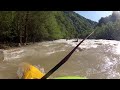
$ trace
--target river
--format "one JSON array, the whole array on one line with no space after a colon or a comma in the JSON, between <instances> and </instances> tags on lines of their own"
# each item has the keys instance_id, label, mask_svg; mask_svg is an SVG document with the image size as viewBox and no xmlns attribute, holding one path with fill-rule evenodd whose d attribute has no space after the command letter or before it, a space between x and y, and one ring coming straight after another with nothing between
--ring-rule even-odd
<instances>
[{"instance_id":1,"label":"river","mask_svg":"<svg viewBox=\"0 0 120 90\"><path fill-rule=\"evenodd\" d=\"M120 77L120 41L110 40L101 40L103 39L98 40L90 39L86 39L73 54L67 62L63 65L48 78L52 78L62 76L84 76L90 79L119 79ZM74 39L68 40L67 41L64 39L59 39L61 40L49 41L39 43L35 43L35 44L23 47L6 50L0 50L0 79L16 79L18 78L17 73L19 65L20 64L23 62L26 62L31 64L37 66L43 67L46 74L51 68L52 68L65 57L81 40L81 39L78 40L79 42L74 42L73 43Z\"/></svg>"}]
</instances>

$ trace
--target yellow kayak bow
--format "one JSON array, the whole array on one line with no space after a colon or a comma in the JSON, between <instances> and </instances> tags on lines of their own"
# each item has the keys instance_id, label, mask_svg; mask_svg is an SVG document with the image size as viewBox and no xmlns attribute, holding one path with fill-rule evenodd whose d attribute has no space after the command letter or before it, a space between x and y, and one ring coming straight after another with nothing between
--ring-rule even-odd
<instances>
[{"instance_id":1,"label":"yellow kayak bow","mask_svg":"<svg viewBox=\"0 0 120 90\"><path fill-rule=\"evenodd\" d=\"M36 67L30 64L26 63L22 63L19 68L18 71L18 77L21 79L41 79L44 75L44 73L43 73Z\"/></svg>"}]
</instances>

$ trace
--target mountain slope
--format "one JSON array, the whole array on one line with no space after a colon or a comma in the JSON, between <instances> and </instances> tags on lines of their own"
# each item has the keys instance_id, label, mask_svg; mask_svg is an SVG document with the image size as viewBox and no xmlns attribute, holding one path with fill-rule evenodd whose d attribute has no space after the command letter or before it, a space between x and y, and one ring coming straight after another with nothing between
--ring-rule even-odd
<instances>
[{"instance_id":1,"label":"mountain slope","mask_svg":"<svg viewBox=\"0 0 120 90\"><path fill-rule=\"evenodd\" d=\"M113 11L112 15L110 15L106 17L103 18L103 16L99 21L98 26L100 26L104 24L106 24L110 22L115 22L120 20L120 13L116 11Z\"/></svg>"},{"instance_id":2,"label":"mountain slope","mask_svg":"<svg viewBox=\"0 0 120 90\"><path fill-rule=\"evenodd\" d=\"M94 27L94 26L98 23L85 18L82 16L74 12L70 11L64 11L64 13L65 13L69 20L69 22L70 20L72 24L73 22L73 25L78 32L90 29Z\"/></svg>"},{"instance_id":3,"label":"mountain slope","mask_svg":"<svg viewBox=\"0 0 120 90\"><path fill-rule=\"evenodd\" d=\"M88 19L87 19L80 15L72 11L4 11L6 12L2 11L0 13L0 32L1 30L0 37L1 37L0 40L1 43L11 43L9 42L17 43L21 43L21 44L29 42L36 42L46 40L53 40L65 38L75 38L77 37L82 38L89 34L93 28L97 23Z\"/></svg>"},{"instance_id":4,"label":"mountain slope","mask_svg":"<svg viewBox=\"0 0 120 90\"><path fill-rule=\"evenodd\" d=\"M120 12L113 11L115 12L111 13L113 14L109 16L104 18L101 18L98 23L96 27L96 30L94 34L93 33L93 38L100 39L116 40L120 40Z\"/></svg>"}]
</instances>

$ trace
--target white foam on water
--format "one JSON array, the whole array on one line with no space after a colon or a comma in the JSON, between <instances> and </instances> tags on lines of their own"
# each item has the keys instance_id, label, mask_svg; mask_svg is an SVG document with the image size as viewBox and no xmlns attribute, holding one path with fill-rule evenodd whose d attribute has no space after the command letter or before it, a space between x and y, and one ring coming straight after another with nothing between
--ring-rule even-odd
<instances>
[{"instance_id":1,"label":"white foam on water","mask_svg":"<svg viewBox=\"0 0 120 90\"><path fill-rule=\"evenodd\" d=\"M65 51L65 49L61 49L63 50L58 50L54 51L56 50L49 52L45 53L48 55L49 55L59 52Z\"/></svg>"},{"instance_id":2,"label":"white foam on water","mask_svg":"<svg viewBox=\"0 0 120 90\"><path fill-rule=\"evenodd\" d=\"M79 46L82 50L83 49L96 48L99 46L93 42L95 41L93 40L86 40ZM73 40L70 40L66 42L68 44L72 46L73 47L77 46L77 44L82 40L80 40L77 42L73 42Z\"/></svg>"},{"instance_id":3,"label":"white foam on water","mask_svg":"<svg viewBox=\"0 0 120 90\"><path fill-rule=\"evenodd\" d=\"M54 51L46 53L48 55L50 55L56 52Z\"/></svg>"},{"instance_id":4,"label":"white foam on water","mask_svg":"<svg viewBox=\"0 0 120 90\"><path fill-rule=\"evenodd\" d=\"M104 63L101 65L101 72L105 72L106 76L107 74L107 79L120 78L120 73L116 71L116 66L118 62L119 61L115 58L110 59L109 57L105 57L103 60Z\"/></svg>"},{"instance_id":5,"label":"white foam on water","mask_svg":"<svg viewBox=\"0 0 120 90\"><path fill-rule=\"evenodd\" d=\"M114 52L116 54L120 54L120 41L117 45L116 47L115 45Z\"/></svg>"},{"instance_id":6,"label":"white foam on water","mask_svg":"<svg viewBox=\"0 0 120 90\"><path fill-rule=\"evenodd\" d=\"M115 54L120 54L120 42L115 40L106 40L98 39L100 40L90 39L86 39L79 47L79 48L84 49L96 48L101 45L108 45L109 47L104 50L107 52L111 52ZM52 45L56 45L60 43L66 43L65 47L71 46L72 47L78 46L76 45L83 39L79 39L78 42L72 42L76 40L75 39L71 39L66 41L65 39L60 39L58 40L43 42L41 43L43 44L37 43L43 46L48 47ZM46 54L49 55L50 55L58 51L53 50L49 50L51 51Z\"/></svg>"},{"instance_id":7,"label":"white foam on water","mask_svg":"<svg viewBox=\"0 0 120 90\"><path fill-rule=\"evenodd\" d=\"M51 45L47 44L49 45L43 45L41 46L49 47Z\"/></svg>"},{"instance_id":8,"label":"white foam on water","mask_svg":"<svg viewBox=\"0 0 120 90\"><path fill-rule=\"evenodd\" d=\"M115 54L120 54L120 42L115 40L106 40L98 39L100 40L91 39L87 39L79 46L81 49L85 49L96 48L100 45L109 45L110 47L105 51L109 51ZM79 39L79 41L77 42L72 42L76 40L73 39L69 40L66 41L65 39L61 39L59 40L54 41L57 43L65 43L73 47L77 46L77 44L83 39ZM112 47L111 48L111 46L112 46Z\"/></svg>"},{"instance_id":9,"label":"white foam on water","mask_svg":"<svg viewBox=\"0 0 120 90\"><path fill-rule=\"evenodd\" d=\"M54 45L55 45L55 43L51 41L51 42L44 43L42 46L48 47Z\"/></svg>"},{"instance_id":10,"label":"white foam on water","mask_svg":"<svg viewBox=\"0 0 120 90\"><path fill-rule=\"evenodd\" d=\"M81 49L85 49L96 48L100 45L96 44L95 40L87 40L89 39L86 40L79 46ZM73 47L77 46L77 44L83 39L79 39L79 41L77 42L72 42L75 40L70 40L66 42L64 42L72 46Z\"/></svg>"},{"instance_id":11,"label":"white foam on water","mask_svg":"<svg viewBox=\"0 0 120 90\"><path fill-rule=\"evenodd\" d=\"M116 70L111 70L107 73L109 74L107 78L108 79L120 79L120 73L115 71Z\"/></svg>"},{"instance_id":12,"label":"white foam on water","mask_svg":"<svg viewBox=\"0 0 120 90\"><path fill-rule=\"evenodd\" d=\"M14 50L4 50L4 60L2 61L8 61L18 59L22 57L24 52L24 50L22 49L16 50L18 49Z\"/></svg>"}]
</instances>

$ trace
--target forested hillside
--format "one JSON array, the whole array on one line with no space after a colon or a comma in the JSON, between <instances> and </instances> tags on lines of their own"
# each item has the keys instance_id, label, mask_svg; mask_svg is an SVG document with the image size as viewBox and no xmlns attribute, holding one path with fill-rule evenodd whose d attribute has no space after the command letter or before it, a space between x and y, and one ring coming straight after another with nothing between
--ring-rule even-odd
<instances>
[{"instance_id":1,"label":"forested hillside","mask_svg":"<svg viewBox=\"0 0 120 90\"><path fill-rule=\"evenodd\" d=\"M101 39L116 40L120 40L120 12L114 11L112 14L112 15L102 18L101 18L96 26L95 30L96 29L95 33L90 37L97 39Z\"/></svg>"},{"instance_id":2,"label":"forested hillside","mask_svg":"<svg viewBox=\"0 0 120 90\"><path fill-rule=\"evenodd\" d=\"M21 45L31 42L37 42L45 40L52 40L69 38L75 38L77 37L82 38L86 36L93 28L97 23L88 19L87 19L72 11L0 11L0 43L18 43Z\"/></svg>"}]
</instances>

